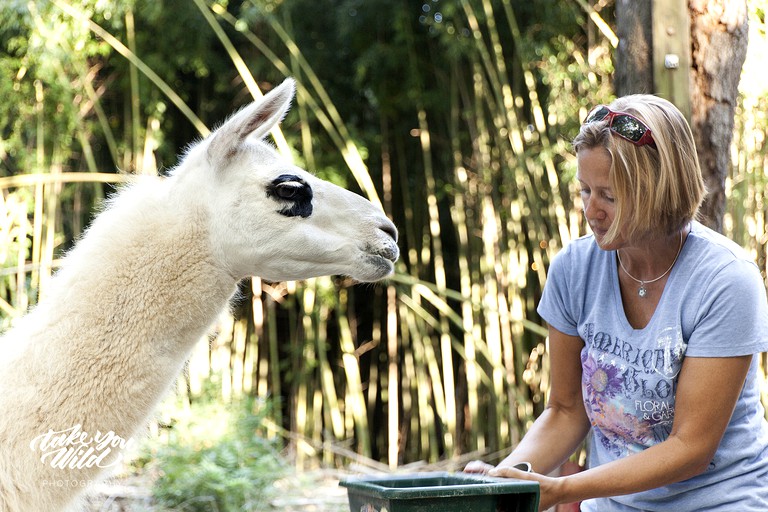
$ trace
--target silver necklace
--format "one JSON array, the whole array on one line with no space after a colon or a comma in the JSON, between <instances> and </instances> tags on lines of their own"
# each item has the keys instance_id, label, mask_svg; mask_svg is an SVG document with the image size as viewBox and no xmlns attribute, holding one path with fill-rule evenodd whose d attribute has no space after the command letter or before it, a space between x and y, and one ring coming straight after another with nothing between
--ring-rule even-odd
<instances>
[{"instance_id":1,"label":"silver necklace","mask_svg":"<svg viewBox=\"0 0 768 512\"><path fill-rule=\"evenodd\" d=\"M646 297L648 292L646 286L647 284L651 284L659 280L665 276L670 272L677 260L681 252L683 243L683 232L681 229L680 236L680 244L676 255L672 263L666 271L654 279L650 280L640 280L631 275L623 264L618 249L616 252L618 261L621 268L625 273L629 277L640 285L638 289L638 295L642 298Z\"/></svg>"}]
</instances>

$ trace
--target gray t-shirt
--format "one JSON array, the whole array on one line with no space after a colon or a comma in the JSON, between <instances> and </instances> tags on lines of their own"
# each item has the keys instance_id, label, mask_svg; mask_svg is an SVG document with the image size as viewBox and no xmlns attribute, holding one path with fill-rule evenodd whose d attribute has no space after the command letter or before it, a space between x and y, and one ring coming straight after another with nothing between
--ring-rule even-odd
<instances>
[{"instance_id":1,"label":"gray t-shirt","mask_svg":"<svg viewBox=\"0 0 768 512\"><path fill-rule=\"evenodd\" d=\"M634 329L625 317L620 292L615 251L600 250L591 235L573 241L553 259L538 312L552 327L568 335L579 336L585 345L581 353L583 399L592 427L588 439L588 467L594 467L640 451L668 438L674 418L676 382L684 357L726 357L768 352L768 307L765 287L757 266L738 245L695 221L674 267L671 272L654 315L643 329ZM753 359L746 381L718 450L705 473L688 480L641 493L605 499L586 500L582 505L582 511L768 511L768 426L760 399L757 371L757 357Z\"/></svg>"}]
</instances>

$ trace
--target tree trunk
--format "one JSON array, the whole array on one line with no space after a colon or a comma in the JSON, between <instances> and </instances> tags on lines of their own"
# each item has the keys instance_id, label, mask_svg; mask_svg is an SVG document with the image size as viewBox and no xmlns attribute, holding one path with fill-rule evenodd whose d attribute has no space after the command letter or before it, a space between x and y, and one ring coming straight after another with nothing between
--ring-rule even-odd
<instances>
[{"instance_id":1,"label":"tree trunk","mask_svg":"<svg viewBox=\"0 0 768 512\"><path fill-rule=\"evenodd\" d=\"M746 56L748 29L746 0L688 0L691 23L691 124L708 193L701 209L701 221L718 231L722 231L725 206L725 180L730 162L730 150L740 74ZM652 11L654 0L616 0L616 19L619 42L616 57L617 66L614 81L614 89L619 96L635 93L655 92L653 70Z\"/></svg>"},{"instance_id":2,"label":"tree trunk","mask_svg":"<svg viewBox=\"0 0 768 512\"><path fill-rule=\"evenodd\" d=\"M730 151L740 75L746 56L748 37L747 1L729 0L690 0L692 56L691 79L692 107L691 122L708 194L701 210L702 221L718 231L722 231L725 206L725 181L730 163Z\"/></svg>"},{"instance_id":3,"label":"tree trunk","mask_svg":"<svg viewBox=\"0 0 768 512\"><path fill-rule=\"evenodd\" d=\"M654 93L653 77L652 14L652 8L653 0L617 0L615 9L616 17L617 34L619 41L616 53L616 70L614 76L614 88L618 96L639 93Z\"/></svg>"}]
</instances>

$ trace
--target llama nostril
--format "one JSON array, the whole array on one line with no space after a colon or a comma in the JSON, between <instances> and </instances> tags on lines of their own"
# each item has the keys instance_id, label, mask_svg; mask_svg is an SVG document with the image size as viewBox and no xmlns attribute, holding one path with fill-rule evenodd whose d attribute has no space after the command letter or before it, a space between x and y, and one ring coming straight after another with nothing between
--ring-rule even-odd
<instances>
[{"instance_id":1,"label":"llama nostril","mask_svg":"<svg viewBox=\"0 0 768 512\"><path fill-rule=\"evenodd\" d=\"M398 232L395 226L390 223L379 225L379 229L385 233L390 237L397 243L398 237Z\"/></svg>"}]
</instances>

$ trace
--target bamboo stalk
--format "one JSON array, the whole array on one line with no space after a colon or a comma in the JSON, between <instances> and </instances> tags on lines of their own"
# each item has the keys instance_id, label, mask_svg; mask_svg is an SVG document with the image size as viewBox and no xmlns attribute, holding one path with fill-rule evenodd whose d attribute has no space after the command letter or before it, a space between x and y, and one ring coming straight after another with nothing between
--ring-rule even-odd
<instances>
[{"instance_id":1,"label":"bamboo stalk","mask_svg":"<svg viewBox=\"0 0 768 512\"><path fill-rule=\"evenodd\" d=\"M339 293L338 325L340 332L339 342L342 353L342 361L346 378L346 400L345 409L350 415L354 423L354 429L357 440L358 452L370 458L371 450L367 413L363 392L359 365L355 353L355 346L347 315L347 292L343 288Z\"/></svg>"},{"instance_id":2,"label":"bamboo stalk","mask_svg":"<svg viewBox=\"0 0 768 512\"><path fill-rule=\"evenodd\" d=\"M246 370L245 366L246 358L245 358L248 339L248 327L247 318L241 318L234 321L233 332L233 339L232 343L233 351L231 359L232 389L234 398L241 398L245 392Z\"/></svg>"},{"instance_id":3,"label":"bamboo stalk","mask_svg":"<svg viewBox=\"0 0 768 512\"><path fill-rule=\"evenodd\" d=\"M302 331L304 336L309 342L303 342L303 347L296 346L296 352L300 358L294 366L297 372L294 410L295 418L294 430L306 438L311 438L314 424L310 424L311 410L311 400L315 400L311 390L312 385L311 374L311 367L307 368L317 360L316 352L317 348L313 317L316 310L316 280L309 280L301 290ZM300 468L307 464L306 458L311 455L305 445L297 446L296 463Z\"/></svg>"},{"instance_id":4,"label":"bamboo stalk","mask_svg":"<svg viewBox=\"0 0 768 512\"><path fill-rule=\"evenodd\" d=\"M484 257L481 261L484 294L483 301L485 311L484 340L491 358L492 397L497 398L504 396L504 384L503 357L498 299L499 293L496 277L496 268L498 264L497 249L499 243L498 230L494 208L488 196L482 199L482 219L483 225L482 236L484 248ZM500 427L498 405L498 400L494 399L489 402L489 426ZM489 428L489 446L497 446L500 435L497 428Z\"/></svg>"},{"instance_id":5,"label":"bamboo stalk","mask_svg":"<svg viewBox=\"0 0 768 512\"><path fill-rule=\"evenodd\" d=\"M421 457L431 461L436 460L438 443L436 438L435 417L430 402L430 396L438 397L443 390L438 387L437 391L431 390L426 386L419 384L429 382L430 377L434 377L434 372L426 372L425 367L437 367L437 362L434 352L428 350L432 340L423 331L411 340L413 340L412 350L408 354L409 366L413 369L414 390L416 398L417 412L418 421L414 426L413 430L418 433L419 444L418 448Z\"/></svg>"},{"instance_id":6,"label":"bamboo stalk","mask_svg":"<svg viewBox=\"0 0 768 512\"><path fill-rule=\"evenodd\" d=\"M56 247L56 238L57 228L56 224L57 212L62 187L60 182L53 182L43 187L43 193L45 198L44 221L44 237L40 246L39 262L40 266L38 295L42 298L47 290L47 285L52 276L53 264ZM50 172L54 176L62 172L61 163L54 161L51 166ZM54 156L58 153L54 151Z\"/></svg>"},{"instance_id":7,"label":"bamboo stalk","mask_svg":"<svg viewBox=\"0 0 768 512\"><path fill-rule=\"evenodd\" d=\"M31 289L39 291L42 272L41 266L42 254L42 235L44 224L44 186L40 182L35 186L34 195L34 208L32 230L32 254L31 254L33 269L31 276ZM42 82L36 80L34 84L35 88L36 134L36 174L43 174L45 167L45 149L44 145L45 135L44 102L44 90ZM18 306L22 312L29 306L29 300L26 288L21 280L18 288L19 298ZM24 275L19 273L16 279L24 279Z\"/></svg>"},{"instance_id":8,"label":"bamboo stalk","mask_svg":"<svg viewBox=\"0 0 768 512\"><path fill-rule=\"evenodd\" d=\"M13 305L17 315L21 315L27 310L28 304L28 295L25 281L26 275L25 264L27 255L25 245L27 240L28 230L27 214L25 208L16 208L17 219L16 222L18 226L17 245L17 266L15 286L13 290L15 299Z\"/></svg>"},{"instance_id":9,"label":"bamboo stalk","mask_svg":"<svg viewBox=\"0 0 768 512\"><path fill-rule=\"evenodd\" d=\"M130 114L131 154L130 158L134 165L133 170L138 174L143 174L144 170L140 166L141 161L137 156L141 154L140 149L140 97L138 69L133 62L129 62L130 100ZM134 18L132 9L127 9L125 15L125 23L127 43L128 49L134 54L136 54L136 46Z\"/></svg>"},{"instance_id":10,"label":"bamboo stalk","mask_svg":"<svg viewBox=\"0 0 768 512\"><path fill-rule=\"evenodd\" d=\"M474 309L472 305L472 281L469 268L468 254L470 250L467 225L469 220L465 215L464 194L454 194L454 201L457 206L453 209L454 219L454 225L458 228L459 242L459 258L461 295L466 298L461 301L464 356L464 363L466 376L470 426L473 419L477 418L479 382L479 370L475 346L475 332L479 327L475 322ZM457 178L462 190L468 189L468 178L466 169L462 167L456 167ZM477 449L474 440L470 444L469 449Z\"/></svg>"},{"instance_id":11,"label":"bamboo stalk","mask_svg":"<svg viewBox=\"0 0 768 512\"><path fill-rule=\"evenodd\" d=\"M386 384L387 394L386 398L387 408L387 457L389 468L394 470L398 465L398 457L399 411L399 374L398 370L399 358L399 353L397 311L397 291L395 287L388 285L387 290L387 379Z\"/></svg>"},{"instance_id":12,"label":"bamboo stalk","mask_svg":"<svg viewBox=\"0 0 768 512\"><path fill-rule=\"evenodd\" d=\"M268 388L262 389L262 393L265 397L268 393L278 397L283 396L283 388L280 376L279 336L277 328L277 305L275 301L271 300L267 302L267 319L266 324L267 328L265 334L268 346L267 358L265 360L264 370L268 372L268 378L265 374L264 382L268 384ZM283 415L280 407L275 409L275 422L282 425L283 419Z\"/></svg>"},{"instance_id":13,"label":"bamboo stalk","mask_svg":"<svg viewBox=\"0 0 768 512\"><path fill-rule=\"evenodd\" d=\"M0 190L32 186L36 187L50 184L61 183L113 183L115 184L131 182L141 178L131 175L124 174L96 173L61 172L54 174L20 174L12 176L0 177Z\"/></svg>"},{"instance_id":14,"label":"bamboo stalk","mask_svg":"<svg viewBox=\"0 0 768 512\"><path fill-rule=\"evenodd\" d=\"M417 340L413 339L418 335L418 324L413 314L405 307L405 303L402 303L399 316L404 324L401 329L402 335L402 349L401 356L402 366L401 399L403 418L399 427L398 451L401 457L406 460L418 460L424 458L421 443L412 444L412 440L418 440L421 434L417 407L418 401L418 382L415 378L416 370L413 354L413 348Z\"/></svg>"}]
</instances>

